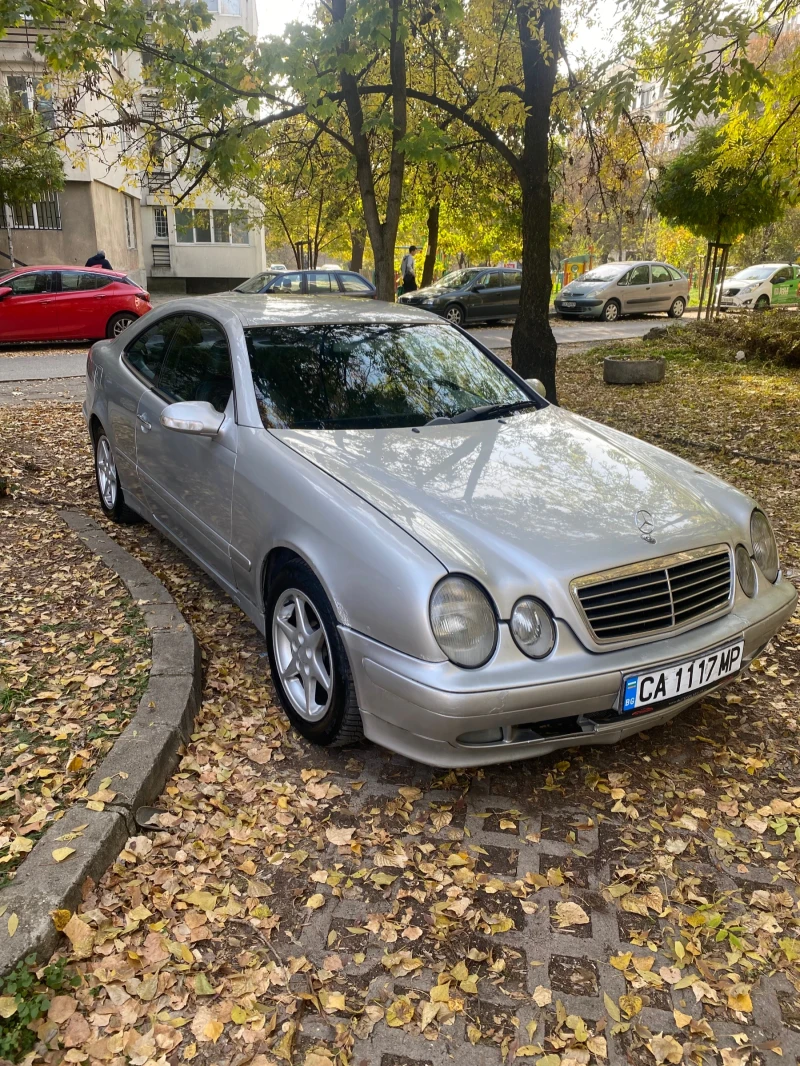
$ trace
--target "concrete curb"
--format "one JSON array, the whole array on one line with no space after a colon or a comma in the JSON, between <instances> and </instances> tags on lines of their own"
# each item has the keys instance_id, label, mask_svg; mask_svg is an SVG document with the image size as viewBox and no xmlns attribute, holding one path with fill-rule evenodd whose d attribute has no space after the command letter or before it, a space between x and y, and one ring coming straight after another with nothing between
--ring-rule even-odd
<instances>
[{"instance_id":1,"label":"concrete curb","mask_svg":"<svg viewBox=\"0 0 800 1066\"><path fill-rule=\"evenodd\" d=\"M201 660L198 642L163 584L101 529L94 520L77 511L61 511L61 518L121 579L143 616L152 638L152 661L148 686L134 716L87 783L87 797L95 793L104 779L112 778L109 788L117 794L101 811L89 810L82 800L71 807L62 819L52 824L25 859L12 883L0 891L0 976L8 972L21 960L32 954L44 962L55 949L60 938L49 912L59 909L74 911L80 902L87 877L97 882L135 830L134 814L138 807L152 804L161 793L176 764L180 746L188 740L199 704L201 687ZM52 851L64 847L75 848L75 852L59 864L53 859ZM15 913L19 922L13 937L8 934L8 919Z\"/></svg>"}]
</instances>

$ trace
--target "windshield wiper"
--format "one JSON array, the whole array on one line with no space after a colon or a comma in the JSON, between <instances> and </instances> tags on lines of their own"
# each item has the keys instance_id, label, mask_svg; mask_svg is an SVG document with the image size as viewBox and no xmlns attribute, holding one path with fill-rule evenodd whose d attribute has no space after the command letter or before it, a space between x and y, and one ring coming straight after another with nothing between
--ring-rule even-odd
<instances>
[{"instance_id":1,"label":"windshield wiper","mask_svg":"<svg viewBox=\"0 0 800 1066\"><path fill-rule=\"evenodd\" d=\"M483 420L498 417L531 407L538 408L538 403L533 400L522 400L511 402L487 404L467 409L451 417L441 416L431 420L426 424L460 423Z\"/></svg>"}]
</instances>

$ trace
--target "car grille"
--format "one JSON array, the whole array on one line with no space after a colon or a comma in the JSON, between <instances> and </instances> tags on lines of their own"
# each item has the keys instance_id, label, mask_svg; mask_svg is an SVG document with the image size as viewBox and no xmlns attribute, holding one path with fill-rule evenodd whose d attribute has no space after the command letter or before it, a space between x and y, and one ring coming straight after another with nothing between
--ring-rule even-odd
<instances>
[{"instance_id":1,"label":"car grille","mask_svg":"<svg viewBox=\"0 0 800 1066\"><path fill-rule=\"evenodd\" d=\"M729 604L732 587L731 552L725 544L691 551L584 577L572 582L572 592L595 640L601 643L628 641L686 627L723 611Z\"/></svg>"},{"instance_id":2,"label":"car grille","mask_svg":"<svg viewBox=\"0 0 800 1066\"><path fill-rule=\"evenodd\" d=\"M741 289L733 287L735 288L723 288L723 295L728 296L737 296L740 290Z\"/></svg>"}]
</instances>

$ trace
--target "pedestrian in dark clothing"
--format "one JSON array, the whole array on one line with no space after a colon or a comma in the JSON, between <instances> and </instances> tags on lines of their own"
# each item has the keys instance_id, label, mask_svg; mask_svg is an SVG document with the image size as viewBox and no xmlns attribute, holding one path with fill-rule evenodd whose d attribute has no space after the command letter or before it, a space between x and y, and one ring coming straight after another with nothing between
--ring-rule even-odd
<instances>
[{"instance_id":1,"label":"pedestrian in dark clothing","mask_svg":"<svg viewBox=\"0 0 800 1066\"><path fill-rule=\"evenodd\" d=\"M415 267L414 254L417 250L417 246L409 246L409 251L403 258L401 262L400 271L402 279L403 293L413 292L417 290L417 285L415 277Z\"/></svg>"},{"instance_id":2,"label":"pedestrian in dark clothing","mask_svg":"<svg viewBox=\"0 0 800 1066\"><path fill-rule=\"evenodd\" d=\"M85 264L86 267L96 267L98 266L106 270L111 270L113 269L103 250L98 250L95 254L88 259Z\"/></svg>"}]
</instances>

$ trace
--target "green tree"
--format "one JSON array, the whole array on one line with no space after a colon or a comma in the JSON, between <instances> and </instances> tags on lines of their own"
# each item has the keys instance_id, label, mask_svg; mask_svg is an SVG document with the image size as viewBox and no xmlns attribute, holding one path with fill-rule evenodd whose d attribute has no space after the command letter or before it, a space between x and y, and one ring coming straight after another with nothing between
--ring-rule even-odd
<instances>
[{"instance_id":1,"label":"green tree","mask_svg":"<svg viewBox=\"0 0 800 1066\"><path fill-rule=\"evenodd\" d=\"M0 212L3 216L3 224L7 224L5 218L6 205L16 204L25 206L36 201L48 192L62 188L64 182L62 161L52 142L51 133L37 114L24 108L14 100L0 94ZM8 253L13 267L14 259L12 231L8 228Z\"/></svg>"}]
</instances>

